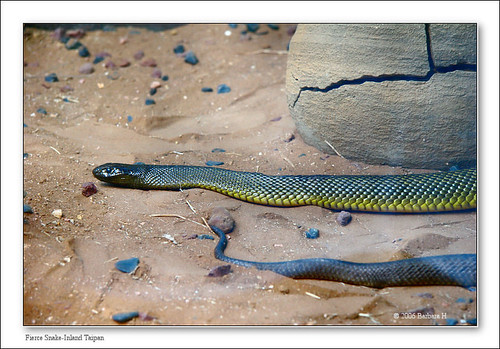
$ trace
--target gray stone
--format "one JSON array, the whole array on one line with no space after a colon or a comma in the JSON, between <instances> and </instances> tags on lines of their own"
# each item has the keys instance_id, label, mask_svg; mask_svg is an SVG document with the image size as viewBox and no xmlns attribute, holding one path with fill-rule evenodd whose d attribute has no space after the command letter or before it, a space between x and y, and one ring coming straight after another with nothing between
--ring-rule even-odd
<instances>
[{"instance_id":1,"label":"gray stone","mask_svg":"<svg viewBox=\"0 0 500 349\"><path fill-rule=\"evenodd\" d=\"M442 67L459 64L477 64L477 58L476 52L477 48L477 28L476 24L429 24L430 30L432 53L435 66Z\"/></svg>"},{"instance_id":2,"label":"gray stone","mask_svg":"<svg viewBox=\"0 0 500 349\"><path fill-rule=\"evenodd\" d=\"M457 70L444 73L431 72L427 52L426 29L424 25L404 25L384 26L368 25L299 25L290 45L287 73L286 90L290 112L304 141L327 153L336 154L327 142L346 158L373 164L383 164L414 168L447 169L452 165L465 166L474 165L476 160L476 71Z\"/></svg>"}]
</instances>

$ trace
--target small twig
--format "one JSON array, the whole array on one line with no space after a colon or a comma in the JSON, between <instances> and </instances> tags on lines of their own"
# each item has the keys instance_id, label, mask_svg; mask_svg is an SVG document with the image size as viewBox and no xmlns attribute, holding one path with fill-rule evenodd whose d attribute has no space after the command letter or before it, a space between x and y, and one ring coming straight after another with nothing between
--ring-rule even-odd
<instances>
[{"instance_id":1,"label":"small twig","mask_svg":"<svg viewBox=\"0 0 500 349\"><path fill-rule=\"evenodd\" d=\"M283 159L289 163L294 169L295 167L294 165L287 157L283 156Z\"/></svg>"},{"instance_id":2,"label":"small twig","mask_svg":"<svg viewBox=\"0 0 500 349\"><path fill-rule=\"evenodd\" d=\"M118 260L118 257L114 257L110 259L104 262L104 263L108 263L113 261Z\"/></svg>"},{"instance_id":3,"label":"small twig","mask_svg":"<svg viewBox=\"0 0 500 349\"><path fill-rule=\"evenodd\" d=\"M205 227L205 225L195 221L188 218L186 218L180 215L174 214L151 214L150 217L174 217L187 221L200 225L204 227Z\"/></svg>"},{"instance_id":4,"label":"small twig","mask_svg":"<svg viewBox=\"0 0 500 349\"><path fill-rule=\"evenodd\" d=\"M197 214L196 210L194 208L187 199L185 200L187 204L192 211L193 213Z\"/></svg>"},{"instance_id":5,"label":"small twig","mask_svg":"<svg viewBox=\"0 0 500 349\"><path fill-rule=\"evenodd\" d=\"M322 298L314 294L309 292L305 292L305 294L309 296L317 299L321 299Z\"/></svg>"},{"instance_id":6,"label":"small twig","mask_svg":"<svg viewBox=\"0 0 500 349\"><path fill-rule=\"evenodd\" d=\"M60 155L61 153L55 148L51 146L49 146L50 148Z\"/></svg>"},{"instance_id":7,"label":"small twig","mask_svg":"<svg viewBox=\"0 0 500 349\"><path fill-rule=\"evenodd\" d=\"M342 158L345 158L332 146L334 145L332 145L326 140L324 140L326 144L332 148L336 154Z\"/></svg>"}]
</instances>

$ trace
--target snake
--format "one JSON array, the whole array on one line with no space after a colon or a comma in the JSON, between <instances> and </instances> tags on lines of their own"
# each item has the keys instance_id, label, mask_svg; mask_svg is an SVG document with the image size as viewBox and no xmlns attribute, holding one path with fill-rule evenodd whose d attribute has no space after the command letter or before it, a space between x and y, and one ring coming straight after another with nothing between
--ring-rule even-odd
<instances>
[{"instance_id":1,"label":"snake","mask_svg":"<svg viewBox=\"0 0 500 349\"><path fill-rule=\"evenodd\" d=\"M418 174L394 175L269 175L257 172L237 171L216 167L177 165L162 165L107 163L93 169L93 175L99 180L120 187L148 190L180 190L192 188L208 189L240 200L263 205L283 207L314 205L334 210L385 213L426 213L470 210L477 209L476 168ZM214 251L215 258L236 265L274 271L278 274L297 279L305 278L329 280L377 288L393 286L432 285L454 285L468 288L476 286L476 254L447 255L413 258L377 263L358 263L326 258L317 258L267 263L234 259L223 254L227 244L225 234L213 225L212 230L219 236L219 242Z\"/></svg>"}]
</instances>

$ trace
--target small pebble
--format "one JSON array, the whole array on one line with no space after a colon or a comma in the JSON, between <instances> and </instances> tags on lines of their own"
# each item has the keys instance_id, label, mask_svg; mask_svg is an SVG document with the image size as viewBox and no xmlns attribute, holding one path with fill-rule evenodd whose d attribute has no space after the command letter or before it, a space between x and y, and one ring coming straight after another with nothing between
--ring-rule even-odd
<instances>
[{"instance_id":1,"label":"small pebble","mask_svg":"<svg viewBox=\"0 0 500 349\"><path fill-rule=\"evenodd\" d=\"M112 317L113 320L119 323L124 323L129 321L134 318L139 316L139 312L135 311L133 312L131 312L114 314Z\"/></svg>"},{"instance_id":2,"label":"small pebble","mask_svg":"<svg viewBox=\"0 0 500 349\"><path fill-rule=\"evenodd\" d=\"M65 30L63 28L59 27L53 31L50 35L52 38L59 41L61 38L65 36Z\"/></svg>"},{"instance_id":3,"label":"small pebble","mask_svg":"<svg viewBox=\"0 0 500 349\"><path fill-rule=\"evenodd\" d=\"M224 33L225 36L231 36L232 34L233 33L229 30L226 30Z\"/></svg>"},{"instance_id":4,"label":"small pebble","mask_svg":"<svg viewBox=\"0 0 500 349\"><path fill-rule=\"evenodd\" d=\"M226 151L226 150L221 148L215 148L210 151L213 153L227 152Z\"/></svg>"},{"instance_id":5,"label":"small pebble","mask_svg":"<svg viewBox=\"0 0 500 349\"><path fill-rule=\"evenodd\" d=\"M113 71L109 74L107 76L108 79L113 80L117 80L120 76L119 72L116 70L114 71Z\"/></svg>"},{"instance_id":6,"label":"small pebble","mask_svg":"<svg viewBox=\"0 0 500 349\"><path fill-rule=\"evenodd\" d=\"M209 87L204 87L200 90L203 92L213 92L213 89Z\"/></svg>"},{"instance_id":7,"label":"small pebble","mask_svg":"<svg viewBox=\"0 0 500 349\"><path fill-rule=\"evenodd\" d=\"M23 213L33 213L33 210L31 206L27 204L23 204Z\"/></svg>"},{"instance_id":8,"label":"small pebble","mask_svg":"<svg viewBox=\"0 0 500 349\"><path fill-rule=\"evenodd\" d=\"M217 93L220 94L227 93L231 91L231 88L225 84L221 84L219 85L218 85L217 89Z\"/></svg>"},{"instance_id":9,"label":"small pebble","mask_svg":"<svg viewBox=\"0 0 500 349\"><path fill-rule=\"evenodd\" d=\"M161 86L160 82L155 81L151 83L150 88L159 88Z\"/></svg>"},{"instance_id":10,"label":"small pebble","mask_svg":"<svg viewBox=\"0 0 500 349\"><path fill-rule=\"evenodd\" d=\"M87 182L82 184L82 195L86 197L93 195L98 192L97 186L92 182Z\"/></svg>"},{"instance_id":11,"label":"small pebble","mask_svg":"<svg viewBox=\"0 0 500 349\"><path fill-rule=\"evenodd\" d=\"M139 263L139 259L135 257L129 259L117 261L115 264L116 269L117 269L122 272L127 273L131 273L135 271Z\"/></svg>"},{"instance_id":12,"label":"small pebble","mask_svg":"<svg viewBox=\"0 0 500 349\"><path fill-rule=\"evenodd\" d=\"M293 36L297 28L297 25L291 25L293 26L289 26L287 29L287 33L289 36Z\"/></svg>"},{"instance_id":13,"label":"small pebble","mask_svg":"<svg viewBox=\"0 0 500 349\"><path fill-rule=\"evenodd\" d=\"M151 74L151 77L155 78L159 78L158 79L162 77L162 73L160 69L155 68Z\"/></svg>"},{"instance_id":14,"label":"small pebble","mask_svg":"<svg viewBox=\"0 0 500 349\"><path fill-rule=\"evenodd\" d=\"M73 50L77 49L83 45L77 40L75 39L71 39L66 43L65 47L69 50Z\"/></svg>"},{"instance_id":15,"label":"small pebble","mask_svg":"<svg viewBox=\"0 0 500 349\"><path fill-rule=\"evenodd\" d=\"M133 117L129 115L127 117L127 122L129 122L129 123L133 121Z\"/></svg>"},{"instance_id":16,"label":"small pebble","mask_svg":"<svg viewBox=\"0 0 500 349\"><path fill-rule=\"evenodd\" d=\"M27 159L29 155L28 153L23 153L23 159Z\"/></svg>"},{"instance_id":17,"label":"small pebble","mask_svg":"<svg viewBox=\"0 0 500 349\"><path fill-rule=\"evenodd\" d=\"M56 209L54 210L53 210L51 214L55 217L57 218L61 218L63 215L62 210L60 209Z\"/></svg>"},{"instance_id":18,"label":"small pebble","mask_svg":"<svg viewBox=\"0 0 500 349\"><path fill-rule=\"evenodd\" d=\"M180 45L176 46L173 50L175 54L181 54L185 52L185 49L183 45Z\"/></svg>"},{"instance_id":19,"label":"small pebble","mask_svg":"<svg viewBox=\"0 0 500 349\"><path fill-rule=\"evenodd\" d=\"M144 54L145 56L144 51L140 50L136 52L133 56L135 60L141 60L144 56Z\"/></svg>"},{"instance_id":20,"label":"small pebble","mask_svg":"<svg viewBox=\"0 0 500 349\"><path fill-rule=\"evenodd\" d=\"M254 34L261 36L259 35L266 35L270 32L266 31L261 31L263 32L258 32Z\"/></svg>"},{"instance_id":21,"label":"small pebble","mask_svg":"<svg viewBox=\"0 0 500 349\"><path fill-rule=\"evenodd\" d=\"M130 62L128 60L124 59L120 59L117 64L120 67L126 67L130 66Z\"/></svg>"},{"instance_id":22,"label":"small pebble","mask_svg":"<svg viewBox=\"0 0 500 349\"><path fill-rule=\"evenodd\" d=\"M169 79L170 78L166 75L164 75L164 77L163 75L161 79L164 81L168 81Z\"/></svg>"},{"instance_id":23,"label":"small pebble","mask_svg":"<svg viewBox=\"0 0 500 349\"><path fill-rule=\"evenodd\" d=\"M214 237L210 235L206 234L201 234L203 235L197 235L197 237L196 238L201 240L208 239L210 240L214 240Z\"/></svg>"},{"instance_id":24,"label":"small pebble","mask_svg":"<svg viewBox=\"0 0 500 349\"><path fill-rule=\"evenodd\" d=\"M206 164L208 166L219 166L224 164L224 162L218 161L207 161Z\"/></svg>"},{"instance_id":25,"label":"small pebble","mask_svg":"<svg viewBox=\"0 0 500 349\"><path fill-rule=\"evenodd\" d=\"M37 114L38 113L46 115L47 113L46 109L42 108L38 108L37 110Z\"/></svg>"},{"instance_id":26,"label":"small pebble","mask_svg":"<svg viewBox=\"0 0 500 349\"><path fill-rule=\"evenodd\" d=\"M238 24L228 24L229 27L233 29L237 28L238 26Z\"/></svg>"},{"instance_id":27,"label":"small pebble","mask_svg":"<svg viewBox=\"0 0 500 349\"><path fill-rule=\"evenodd\" d=\"M247 30L250 32L255 32L259 29L260 25L258 24L246 24Z\"/></svg>"},{"instance_id":28,"label":"small pebble","mask_svg":"<svg viewBox=\"0 0 500 349\"><path fill-rule=\"evenodd\" d=\"M102 56L96 56L93 61L93 64L97 64L101 62L106 58Z\"/></svg>"},{"instance_id":29,"label":"small pebble","mask_svg":"<svg viewBox=\"0 0 500 349\"><path fill-rule=\"evenodd\" d=\"M96 53L96 57L111 57L111 54L105 51L102 51L97 54Z\"/></svg>"},{"instance_id":30,"label":"small pebble","mask_svg":"<svg viewBox=\"0 0 500 349\"><path fill-rule=\"evenodd\" d=\"M306 232L306 238L311 239L317 239L319 236L319 230L315 228L311 228L307 231Z\"/></svg>"},{"instance_id":31,"label":"small pebble","mask_svg":"<svg viewBox=\"0 0 500 349\"><path fill-rule=\"evenodd\" d=\"M94 72L94 68L92 64L93 63L85 63L78 69L79 73L84 74L90 74Z\"/></svg>"},{"instance_id":32,"label":"small pebble","mask_svg":"<svg viewBox=\"0 0 500 349\"><path fill-rule=\"evenodd\" d=\"M85 46L82 46L79 50L78 52L79 56L83 57L87 57L91 55L90 54L88 50Z\"/></svg>"},{"instance_id":33,"label":"small pebble","mask_svg":"<svg viewBox=\"0 0 500 349\"><path fill-rule=\"evenodd\" d=\"M152 58L148 58L140 63L141 66L146 67L156 67L157 65L157 64L156 60Z\"/></svg>"},{"instance_id":34,"label":"small pebble","mask_svg":"<svg viewBox=\"0 0 500 349\"><path fill-rule=\"evenodd\" d=\"M47 82L55 82L59 81L57 75L54 73L52 73L50 74L46 76L45 76L44 80Z\"/></svg>"},{"instance_id":35,"label":"small pebble","mask_svg":"<svg viewBox=\"0 0 500 349\"><path fill-rule=\"evenodd\" d=\"M140 320L145 321L150 321L156 319L156 318L144 312L139 312L139 315L138 316Z\"/></svg>"},{"instance_id":36,"label":"small pebble","mask_svg":"<svg viewBox=\"0 0 500 349\"><path fill-rule=\"evenodd\" d=\"M275 24L267 24L270 29L275 30L279 30L279 26Z\"/></svg>"},{"instance_id":37,"label":"small pebble","mask_svg":"<svg viewBox=\"0 0 500 349\"><path fill-rule=\"evenodd\" d=\"M473 299L471 298L458 298L456 301L456 303L473 303Z\"/></svg>"},{"instance_id":38,"label":"small pebble","mask_svg":"<svg viewBox=\"0 0 500 349\"><path fill-rule=\"evenodd\" d=\"M282 119L282 117L280 116L278 117L276 117L270 120L272 122L276 122Z\"/></svg>"},{"instance_id":39,"label":"small pebble","mask_svg":"<svg viewBox=\"0 0 500 349\"><path fill-rule=\"evenodd\" d=\"M283 140L284 142L288 143L294 140L295 139L295 135L292 133L289 133L285 134L285 136Z\"/></svg>"},{"instance_id":40,"label":"small pebble","mask_svg":"<svg viewBox=\"0 0 500 349\"><path fill-rule=\"evenodd\" d=\"M121 37L119 40L119 44L122 45L126 44L128 41L128 37Z\"/></svg>"},{"instance_id":41,"label":"small pebble","mask_svg":"<svg viewBox=\"0 0 500 349\"><path fill-rule=\"evenodd\" d=\"M108 60L104 65L104 67L110 69L108 68L114 69L112 68L116 68L116 67L115 63L110 60Z\"/></svg>"},{"instance_id":42,"label":"small pebble","mask_svg":"<svg viewBox=\"0 0 500 349\"><path fill-rule=\"evenodd\" d=\"M226 234L228 234L232 232L235 226L235 222L230 213L226 208L221 207L217 207L212 210L208 223L211 226L215 226Z\"/></svg>"},{"instance_id":43,"label":"small pebble","mask_svg":"<svg viewBox=\"0 0 500 349\"><path fill-rule=\"evenodd\" d=\"M184 61L192 65L196 65L199 61L196 56L192 51L190 51L186 53Z\"/></svg>"},{"instance_id":44,"label":"small pebble","mask_svg":"<svg viewBox=\"0 0 500 349\"><path fill-rule=\"evenodd\" d=\"M154 100L152 99L146 99L145 101L145 105L151 105L156 104Z\"/></svg>"},{"instance_id":45,"label":"small pebble","mask_svg":"<svg viewBox=\"0 0 500 349\"><path fill-rule=\"evenodd\" d=\"M66 85L62 87L61 86L60 91L64 93L65 92L67 92L74 91L74 90L71 86L67 85Z\"/></svg>"},{"instance_id":46,"label":"small pebble","mask_svg":"<svg viewBox=\"0 0 500 349\"><path fill-rule=\"evenodd\" d=\"M152 97L155 93L156 95L157 89L155 88L151 88L149 92L149 93Z\"/></svg>"},{"instance_id":47,"label":"small pebble","mask_svg":"<svg viewBox=\"0 0 500 349\"><path fill-rule=\"evenodd\" d=\"M231 265L225 265L221 266L213 267L207 275L209 277L221 277L230 273L231 269Z\"/></svg>"},{"instance_id":48,"label":"small pebble","mask_svg":"<svg viewBox=\"0 0 500 349\"><path fill-rule=\"evenodd\" d=\"M349 212L345 211L341 211L338 215L336 219L336 220L341 226L345 226L350 223L352 219L352 215Z\"/></svg>"},{"instance_id":49,"label":"small pebble","mask_svg":"<svg viewBox=\"0 0 500 349\"><path fill-rule=\"evenodd\" d=\"M60 38L59 41L64 44L68 44L66 43L71 39L67 36L64 36Z\"/></svg>"},{"instance_id":50,"label":"small pebble","mask_svg":"<svg viewBox=\"0 0 500 349\"><path fill-rule=\"evenodd\" d=\"M66 33L67 36L73 38L77 38L77 39L81 38L85 36L85 31L82 29L76 29L74 30L68 30Z\"/></svg>"},{"instance_id":51,"label":"small pebble","mask_svg":"<svg viewBox=\"0 0 500 349\"><path fill-rule=\"evenodd\" d=\"M449 326L453 326L457 324L458 324L458 320L457 320L453 318L450 318L446 319L446 325Z\"/></svg>"}]
</instances>

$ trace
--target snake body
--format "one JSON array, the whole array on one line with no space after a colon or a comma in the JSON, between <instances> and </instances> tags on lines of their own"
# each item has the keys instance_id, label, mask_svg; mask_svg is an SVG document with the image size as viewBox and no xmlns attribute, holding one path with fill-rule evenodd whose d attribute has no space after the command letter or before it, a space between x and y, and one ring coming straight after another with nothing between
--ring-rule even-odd
<instances>
[{"instance_id":1,"label":"snake body","mask_svg":"<svg viewBox=\"0 0 500 349\"><path fill-rule=\"evenodd\" d=\"M133 165L114 163L108 163L95 168L92 173L99 180L121 186L140 189L174 189L201 188L212 190L248 202L273 206L291 206L314 205L336 210L376 212L412 213L466 210L476 208L476 169L472 169L424 174L396 175L338 175L319 175L273 176L260 173L233 171L221 168L172 165Z\"/></svg>"},{"instance_id":2,"label":"snake body","mask_svg":"<svg viewBox=\"0 0 500 349\"><path fill-rule=\"evenodd\" d=\"M237 259L226 256L224 252L227 245L226 235L216 226L211 226L212 230L218 235L220 240L215 249L214 254L216 258L222 261L246 267L254 267L260 270L267 270L296 279L320 279L378 288L397 286L427 286L432 285L461 286L467 288L476 287L476 254L468 254L443 255L427 257L413 258L394 261L375 263L355 263L341 260L324 258L303 259L280 262L257 262Z\"/></svg>"},{"instance_id":3,"label":"snake body","mask_svg":"<svg viewBox=\"0 0 500 349\"><path fill-rule=\"evenodd\" d=\"M320 175L272 176L260 173L235 171L210 167L106 163L93 169L94 176L102 181L124 187L149 190L156 189L177 190L191 188L202 188L211 190L245 201L274 206L288 206L315 205L337 210L406 213L437 212L465 210L476 208L476 169L424 174L369 176L364 175L348 176ZM292 278L306 278L330 280L372 287L423 285L454 285L466 287L476 287L476 254L449 255L415 258L379 263L356 263L332 259L318 258L269 263L240 260L223 255L228 242L225 234L216 227L211 227L220 239L215 251L216 258L229 263L271 271Z\"/></svg>"}]
</instances>

